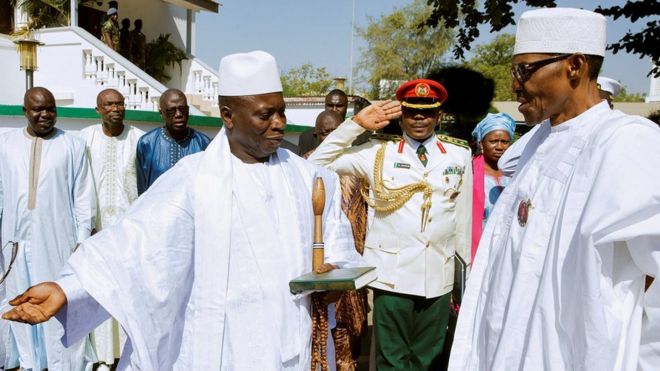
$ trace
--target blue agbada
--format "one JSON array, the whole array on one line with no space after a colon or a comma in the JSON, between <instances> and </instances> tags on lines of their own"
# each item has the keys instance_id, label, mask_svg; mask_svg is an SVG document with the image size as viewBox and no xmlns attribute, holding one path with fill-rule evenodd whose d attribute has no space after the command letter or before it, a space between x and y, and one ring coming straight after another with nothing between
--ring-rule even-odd
<instances>
[{"instance_id":1,"label":"blue agbada","mask_svg":"<svg viewBox=\"0 0 660 371\"><path fill-rule=\"evenodd\" d=\"M164 173L171 168L183 157L205 150L211 140L203 133L188 127L188 133L185 138L178 141L168 135L164 127L160 127L152 130L143 135L138 142L136 155L137 159L137 180L138 194L142 194Z\"/></svg>"}]
</instances>

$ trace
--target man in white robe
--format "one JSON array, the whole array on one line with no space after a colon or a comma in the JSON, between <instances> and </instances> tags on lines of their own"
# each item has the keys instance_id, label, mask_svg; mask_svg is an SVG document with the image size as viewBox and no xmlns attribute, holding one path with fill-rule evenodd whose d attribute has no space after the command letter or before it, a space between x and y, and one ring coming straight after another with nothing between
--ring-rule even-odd
<instances>
[{"instance_id":1,"label":"man in white robe","mask_svg":"<svg viewBox=\"0 0 660 371\"><path fill-rule=\"evenodd\" d=\"M612 110L599 97L596 79L604 55L606 19L600 15L585 10L555 8L530 11L523 14L518 25L512 69L514 77L513 87L521 104L519 108L527 123L540 123L537 129L530 132L518 160L515 178L503 192L485 229L475 259L460 313L449 366L449 370L657 370L660 364L660 287L656 282L645 292L645 275L656 276L660 270L660 176L656 170L660 159L660 130L646 119Z\"/></svg>"},{"instance_id":2,"label":"man in white robe","mask_svg":"<svg viewBox=\"0 0 660 371\"><path fill-rule=\"evenodd\" d=\"M365 265L355 250L349 223L342 211L338 176L278 147L283 140L286 118L278 67L273 57L262 51L224 57L220 65L220 107L224 127L205 151L186 157L160 178L134 204L120 221L86 241L70 260L63 277L55 283L47 283L33 287L19 299L11 302L19 306L4 315L6 319L37 323L57 313L66 330L64 343L74 341L110 315L115 316L130 337L117 369L164 370L308 370L310 366L311 326L309 296L295 297L289 293L288 280L311 270L313 218L311 191L314 179L321 176L325 183L324 238L326 243L324 271L332 268ZM389 115L382 110L366 120L385 121Z\"/></svg>"},{"instance_id":3,"label":"man in white robe","mask_svg":"<svg viewBox=\"0 0 660 371\"><path fill-rule=\"evenodd\" d=\"M98 208L95 228L97 232L115 223L138 197L136 167L136 149L139 138L145 133L141 130L129 125L124 125L125 110L124 97L115 89L105 89L98 94L96 111L101 117L102 123L84 128L79 133L86 143L98 200ZM93 331L93 341L99 364L96 371L107 371L120 356L120 352L125 342L125 334L120 329L116 320L108 320Z\"/></svg>"},{"instance_id":4,"label":"man in white robe","mask_svg":"<svg viewBox=\"0 0 660 371\"><path fill-rule=\"evenodd\" d=\"M56 279L76 245L89 237L96 212L96 199L84 142L79 138L54 127L57 118L55 100L51 92L44 88L36 87L26 91L23 108L27 121L26 128L12 130L0 136L0 243L3 247L3 271L11 269L3 286L3 301L13 297L35 284ZM60 323L54 319L36 326L14 323L2 327L2 347L6 348L7 354L5 359L0 360L6 369L20 367L24 369L66 371L91 370L95 357L89 338L81 337L66 350L59 339L64 332ZM18 242L16 257L12 264L12 242Z\"/></svg>"}]
</instances>

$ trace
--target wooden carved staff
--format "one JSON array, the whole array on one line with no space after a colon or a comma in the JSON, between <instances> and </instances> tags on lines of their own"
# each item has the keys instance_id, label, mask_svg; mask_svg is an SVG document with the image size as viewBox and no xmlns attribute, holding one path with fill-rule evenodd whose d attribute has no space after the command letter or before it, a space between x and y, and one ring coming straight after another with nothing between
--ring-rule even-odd
<instances>
[{"instance_id":1,"label":"wooden carved staff","mask_svg":"<svg viewBox=\"0 0 660 371\"><path fill-rule=\"evenodd\" d=\"M314 273L324 262L324 252L323 229L323 222L322 217L325 204L325 192L323 179L321 177L317 177L314 182L312 196L312 201L314 216L314 229L313 252L313 258L312 263Z\"/></svg>"},{"instance_id":2,"label":"wooden carved staff","mask_svg":"<svg viewBox=\"0 0 660 371\"><path fill-rule=\"evenodd\" d=\"M328 331L328 314L327 305L324 299L324 293L317 292L312 294L312 355L311 370L316 371L320 368L321 371L328 371L326 346ZM325 204L325 191L323 181L321 177L317 177L314 182L312 196L312 201L314 216L314 230L313 249L312 264L314 273L324 262L324 249L322 217Z\"/></svg>"}]
</instances>

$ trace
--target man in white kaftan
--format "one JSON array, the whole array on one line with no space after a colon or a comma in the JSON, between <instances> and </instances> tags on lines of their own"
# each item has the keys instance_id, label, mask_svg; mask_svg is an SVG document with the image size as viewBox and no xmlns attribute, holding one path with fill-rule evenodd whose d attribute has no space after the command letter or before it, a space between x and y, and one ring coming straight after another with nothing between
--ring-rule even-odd
<instances>
[{"instance_id":1,"label":"man in white kaftan","mask_svg":"<svg viewBox=\"0 0 660 371\"><path fill-rule=\"evenodd\" d=\"M125 109L124 104L124 97L117 91L113 89L106 89L97 94L97 111L101 116L103 123L87 127L80 131L81 137L85 140L90 160L98 201L98 211L96 219L96 232L100 231L104 228L114 224L137 198L136 151L138 139L145 133L137 128L124 124ZM120 356L121 349L125 342L125 335L115 320L108 320L93 331L93 341L99 363L97 371L108 370Z\"/></svg>"},{"instance_id":2,"label":"man in white kaftan","mask_svg":"<svg viewBox=\"0 0 660 371\"><path fill-rule=\"evenodd\" d=\"M523 13L519 23L513 60L514 88L527 123L541 122L536 130L531 131L519 156L515 177L500 197L483 234L461 308L450 361L450 370L657 370L660 364L660 287L656 281L645 293L645 275L656 276L660 270L660 176L656 170L660 159L660 130L646 119L612 110L600 99L595 81L604 54L605 38L605 17L583 10L554 8Z\"/></svg>"},{"instance_id":3,"label":"man in white kaftan","mask_svg":"<svg viewBox=\"0 0 660 371\"><path fill-rule=\"evenodd\" d=\"M87 240L72 258L58 283L46 283L30 289L22 298L45 294L48 298L24 302L6 314L5 318L35 323L55 314L66 302L66 306L58 315L67 330L63 342L71 343L112 314L128 333L129 341L117 369L167 370L308 370L310 366L311 326L309 296L297 297L289 293L288 281L312 269L311 258L313 219L311 192L314 179L321 176L325 183L324 237L326 244L326 261L340 267L365 265L354 247L349 223L341 210L341 195L337 176L278 147L282 141L286 122L279 72L273 56L261 51L227 56L221 63L220 107L225 126L205 151L185 157L151 186L134 204L120 221Z\"/></svg>"},{"instance_id":4,"label":"man in white kaftan","mask_svg":"<svg viewBox=\"0 0 660 371\"><path fill-rule=\"evenodd\" d=\"M77 137L54 127L56 120L55 100L50 92L43 88L32 88L25 93L24 110L28 123L26 128L12 130L0 136L0 242L3 247L3 271L11 269L3 286L3 301L13 298L35 284L56 279L76 245L89 237L94 221L96 210L96 200L84 142ZM24 369L64 371L90 370L94 361L94 353L88 338L80 338L66 350L60 340L64 332L60 323L54 319L39 325L33 326L15 323L2 327L2 346L7 350L6 358L0 360L6 369L20 367ZM12 262L12 242L18 242L17 258Z\"/></svg>"}]
</instances>

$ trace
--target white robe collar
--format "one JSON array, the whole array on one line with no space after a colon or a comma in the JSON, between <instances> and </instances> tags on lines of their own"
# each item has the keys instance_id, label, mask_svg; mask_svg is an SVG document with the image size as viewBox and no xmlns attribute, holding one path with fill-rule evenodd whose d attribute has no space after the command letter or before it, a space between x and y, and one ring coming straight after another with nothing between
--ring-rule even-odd
<instances>
[{"instance_id":1,"label":"white robe collar","mask_svg":"<svg viewBox=\"0 0 660 371\"><path fill-rule=\"evenodd\" d=\"M192 370L220 370L222 356L228 271L231 223L235 219L231 211L232 194L229 190L209 192L213 187L232 185L233 168L228 140L224 127L207 148L201 159L194 184L195 254L195 281L191 298L195 308L193 323L194 341ZM296 208L282 225L297 227L288 229L290 233L298 232L288 238L292 244L305 244L312 231L308 231L311 223L299 223L306 217L301 214L311 209L311 196L305 194L305 190L299 190L303 192L296 197ZM280 161L276 153L269 161L272 165L280 165L286 179L294 184L305 184L298 169L287 161ZM289 338L295 338L299 331L291 331L292 337L285 336L281 337L282 360L290 359L298 355L303 347L296 342L285 341ZM305 259L300 255L297 260ZM294 305L300 306L298 300ZM283 328L284 332L292 330Z\"/></svg>"}]
</instances>

